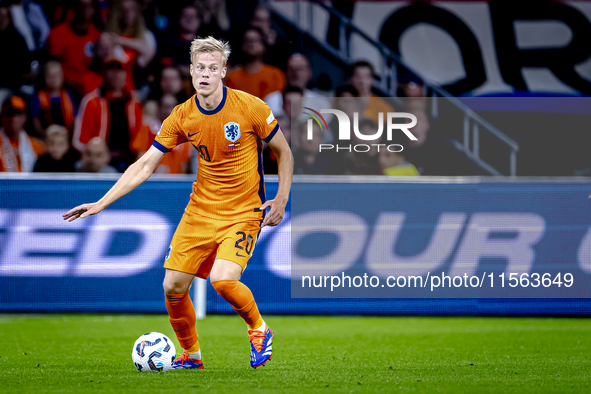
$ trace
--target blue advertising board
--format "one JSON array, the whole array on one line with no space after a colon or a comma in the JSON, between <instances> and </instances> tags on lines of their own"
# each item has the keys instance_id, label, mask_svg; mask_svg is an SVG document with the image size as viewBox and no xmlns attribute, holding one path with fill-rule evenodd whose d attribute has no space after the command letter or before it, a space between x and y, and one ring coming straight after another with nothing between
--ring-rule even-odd
<instances>
[{"instance_id":1,"label":"blue advertising board","mask_svg":"<svg viewBox=\"0 0 591 394\"><path fill-rule=\"evenodd\" d=\"M263 229L242 280L251 288L262 313L314 314L551 315L591 315L591 201L587 198L591 190L591 183L578 181L496 181L483 178L437 178L388 181L385 177L364 183L351 181L346 178L296 178L284 221L277 227ZM96 201L112 186L116 178L17 177L0 177L0 312L165 312L162 284L164 255L191 193L191 177L153 178L97 216L67 224L60 215L80 203ZM312 267L309 276L376 276L383 283L389 276L464 275L486 278L494 271L495 291L486 293L463 293L434 291L432 285L414 291L386 286L381 292L361 291L357 288L301 291L301 278L295 275ZM207 313L233 313L232 309L208 286ZM534 287L530 275L525 287L522 274L550 273L550 285ZM326 223L325 228L300 226L304 219L316 215ZM267 196L273 198L277 189L276 178L266 181ZM509 274L514 271L520 292L511 294ZM505 271L505 287L500 287L500 276ZM572 281L569 291L563 292L567 279ZM555 280L559 271L561 285Z\"/></svg>"}]
</instances>

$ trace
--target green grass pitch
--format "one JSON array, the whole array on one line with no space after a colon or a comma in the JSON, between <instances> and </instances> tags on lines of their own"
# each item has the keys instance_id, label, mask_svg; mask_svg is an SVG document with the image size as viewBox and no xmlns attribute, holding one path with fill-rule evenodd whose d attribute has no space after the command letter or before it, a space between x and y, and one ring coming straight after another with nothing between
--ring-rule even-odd
<instances>
[{"instance_id":1,"label":"green grass pitch","mask_svg":"<svg viewBox=\"0 0 591 394\"><path fill-rule=\"evenodd\" d=\"M212 316L197 323L205 366L205 370L185 370L162 373L141 373L136 371L131 361L131 348L137 337L148 331L160 331L173 338L179 354L179 347L166 315L129 316L83 315L0 315L0 392L17 393L59 392L66 393L102 392L125 393L258 393L277 392L294 393L323 392L401 392L480 393L484 392L541 393L591 392L591 319L549 318L368 317L287 317L267 316L266 320L275 332L273 359L266 365L255 371L249 365L249 345L245 325L237 316Z\"/></svg>"}]
</instances>

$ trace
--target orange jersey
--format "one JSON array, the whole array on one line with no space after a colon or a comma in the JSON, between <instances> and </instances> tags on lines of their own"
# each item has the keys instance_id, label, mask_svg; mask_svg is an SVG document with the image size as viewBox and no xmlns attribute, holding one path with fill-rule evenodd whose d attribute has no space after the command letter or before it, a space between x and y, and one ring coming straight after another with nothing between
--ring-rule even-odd
<instances>
[{"instance_id":1,"label":"orange jersey","mask_svg":"<svg viewBox=\"0 0 591 394\"><path fill-rule=\"evenodd\" d=\"M262 140L270 141L278 130L279 126L267 104L256 97L244 92L223 87L223 99L215 110L206 110L199 105L196 95L174 109L169 117L165 120L159 133L155 138L153 145L164 153L182 143L189 142L199 151L199 161L197 177L186 212L221 220L241 221L246 220L262 220L264 214L258 210L266 200L264 186L262 162Z\"/></svg>"}]
</instances>

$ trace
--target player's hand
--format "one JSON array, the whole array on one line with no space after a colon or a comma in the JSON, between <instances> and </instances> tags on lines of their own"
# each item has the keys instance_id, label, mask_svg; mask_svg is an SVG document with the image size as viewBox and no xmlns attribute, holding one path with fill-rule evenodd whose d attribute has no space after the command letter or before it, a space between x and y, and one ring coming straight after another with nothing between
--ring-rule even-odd
<instances>
[{"instance_id":1,"label":"player's hand","mask_svg":"<svg viewBox=\"0 0 591 394\"><path fill-rule=\"evenodd\" d=\"M261 229L265 226L275 226L279 224L282 220L284 216L286 202L281 202L277 200L268 200L261 206L260 210L263 211L270 206L270 210L261 224Z\"/></svg>"},{"instance_id":2,"label":"player's hand","mask_svg":"<svg viewBox=\"0 0 591 394\"><path fill-rule=\"evenodd\" d=\"M81 205L74 208L69 211L63 215L64 220L71 222L79 218L85 218L91 215L99 214L104 208L98 203L90 203Z\"/></svg>"}]
</instances>

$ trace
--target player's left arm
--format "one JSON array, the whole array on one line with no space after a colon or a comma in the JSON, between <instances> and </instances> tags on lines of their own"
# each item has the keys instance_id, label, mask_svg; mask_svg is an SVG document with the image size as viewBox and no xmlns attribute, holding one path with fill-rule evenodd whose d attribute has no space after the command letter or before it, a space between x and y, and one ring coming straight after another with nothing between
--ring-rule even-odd
<instances>
[{"instance_id":1,"label":"player's left arm","mask_svg":"<svg viewBox=\"0 0 591 394\"><path fill-rule=\"evenodd\" d=\"M261 206L261 210L264 210L270 206L270 211L261 224L261 228L265 226L276 226L282 221L288 199L292 180L293 166L293 159L290 148L280 128L268 143L268 145L277 157L278 169L278 179L279 181L277 193L274 200L268 200Z\"/></svg>"}]
</instances>

